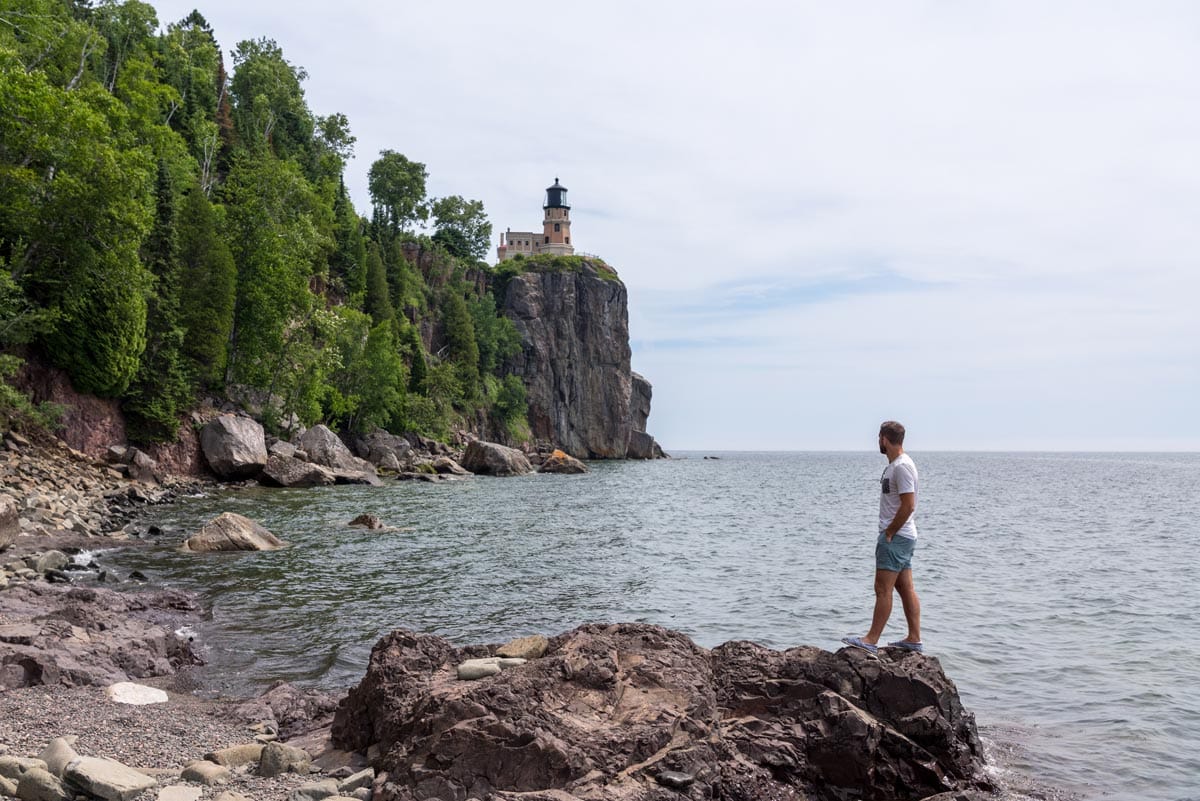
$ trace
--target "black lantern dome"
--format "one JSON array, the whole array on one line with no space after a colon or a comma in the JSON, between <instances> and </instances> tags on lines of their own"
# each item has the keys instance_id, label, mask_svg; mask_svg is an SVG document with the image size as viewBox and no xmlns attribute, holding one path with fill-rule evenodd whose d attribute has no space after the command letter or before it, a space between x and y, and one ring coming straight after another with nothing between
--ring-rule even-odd
<instances>
[{"instance_id":1,"label":"black lantern dome","mask_svg":"<svg viewBox=\"0 0 1200 801\"><path fill-rule=\"evenodd\" d=\"M554 184L546 189L546 200L544 204L544 208L558 208L569 209L570 207L566 199L567 189L560 185L557 176Z\"/></svg>"}]
</instances>

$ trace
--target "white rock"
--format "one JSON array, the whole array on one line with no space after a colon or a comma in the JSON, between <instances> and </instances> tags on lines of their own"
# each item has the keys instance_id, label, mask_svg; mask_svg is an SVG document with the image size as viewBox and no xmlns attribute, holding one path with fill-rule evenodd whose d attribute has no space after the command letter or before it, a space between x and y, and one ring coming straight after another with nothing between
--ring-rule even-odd
<instances>
[{"instance_id":1,"label":"white rock","mask_svg":"<svg viewBox=\"0 0 1200 801\"><path fill-rule=\"evenodd\" d=\"M157 796L157 801L198 801L204 793L202 788L183 785L173 785L161 788Z\"/></svg>"},{"instance_id":2,"label":"white rock","mask_svg":"<svg viewBox=\"0 0 1200 801\"><path fill-rule=\"evenodd\" d=\"M155 688L130 682L118 682L106 688L106 693L110 699L116 703L135 705L147 705L165 703L169 700L166 691Z\"/></svg>"}]
</instances>

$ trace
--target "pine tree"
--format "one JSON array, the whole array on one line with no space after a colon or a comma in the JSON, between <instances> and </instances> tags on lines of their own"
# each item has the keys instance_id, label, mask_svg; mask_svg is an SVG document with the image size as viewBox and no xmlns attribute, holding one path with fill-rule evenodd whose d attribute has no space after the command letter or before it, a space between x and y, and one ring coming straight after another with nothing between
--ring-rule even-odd
<instances>
[{"instance_id":1,"label":"pine tree","mask_svg":"<svg viewBox=\"0 0 1200 801\"><path fill-rule=\"evenodd\" d=\"M390 298L390 293L383 263L377 247L372 245L366 258L367 272L367 282L364 306L364 311L369 314L376 325L394 318L394 311Z\"/></svg>"},{"instance_id":2,"label":"pine tree","mask_svg":"<svg viewBox=\"0 0 1200 801\"><path fill-rule=\"evenodd\" d=\"M190 371L200 385L218 387L226 363L228 342L232 325L236 278L236 269L229 248L217 232L216 214L198 184L192 187L183 201L178 228L178 240L180 271L180 326L184 332L182 351L187 360Z\"/></svg>"}]
</instances>

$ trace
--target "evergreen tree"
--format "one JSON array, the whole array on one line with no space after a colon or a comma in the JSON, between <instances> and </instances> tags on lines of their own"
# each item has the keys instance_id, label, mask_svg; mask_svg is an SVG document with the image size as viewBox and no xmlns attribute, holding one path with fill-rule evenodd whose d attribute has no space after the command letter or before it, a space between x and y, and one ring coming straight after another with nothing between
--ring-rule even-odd
<instances>
[{"instance_id":1,"label":"evergreen tree","mask_svg":"<svg viewBox=\"0 0 1200 801\"><path fill-rule=\"evenodd\" d=\"M449 286L443 296L442 313L446 345L447 360L455 365L455 374L464 399L473 400L476 396L479 379L479 351L475 335L474 325L461 291Z\"/></svg>"},{"instance_id":2,"label":"evergreen tree","mask_svg":"<svg viewBox=\"0 0 1200 801\"><path fill-rule=\"evenodd\" d=\"M364 306L364 311L370 315L375 324L390 321L394 316L394 310L392 306L387 279L382 261L377 246L371 245L367 255L367 282Z\"/></svg>"},{"instance_id":3,"label":"evergreen tree","mask_svg":"<svg viewBox=\"0 0 1200 801\"><path fill-rule=\"evenodd\" d=\"M185 196L179 216L178 233L180 300L179 322L184 334L181 348L190 372L201 386L218 388L226 364L228 343L232 329L236 279L236 269L230 249L218 233L217 216L200 186L196 183Z\"/></svg>"},{"instance_id":4,"label":"evergreen tree","mask_svg":"<svg viewBox=\"0 0 1200 801\"><path fill-rule=\"evenodd\" d=\"M156 191L156 208L155 223L143 246L143 263L149 268L154 280L154 287L147 301L147 344L136 376L129 389L124 407L131 415L133 439L156 441L175 437L179 417L191 397L190 385L181 351L185 333L180 324L179 305L180 286L174 190L166 163L160 161Z\"/></svg>"}]
</instances>

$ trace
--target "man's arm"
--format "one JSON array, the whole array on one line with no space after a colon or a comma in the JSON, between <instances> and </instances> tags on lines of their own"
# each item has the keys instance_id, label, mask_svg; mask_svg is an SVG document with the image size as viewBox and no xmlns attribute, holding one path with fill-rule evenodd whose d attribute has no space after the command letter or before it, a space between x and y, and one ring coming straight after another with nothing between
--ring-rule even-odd
<instances>
[{"instance_id":1,"label":"man's arm","mask_svg":"<svg viewBox=\"0 0 1200 801\"><path fill-rule=\"evenodd\" d=\"M900 494L900 503L899 508L891 523L885 528L886 541L891 542L893 538L901 527L906 523L915 511L916 501L915 493L910 492Z\"/></svg>"}]
</instances>

